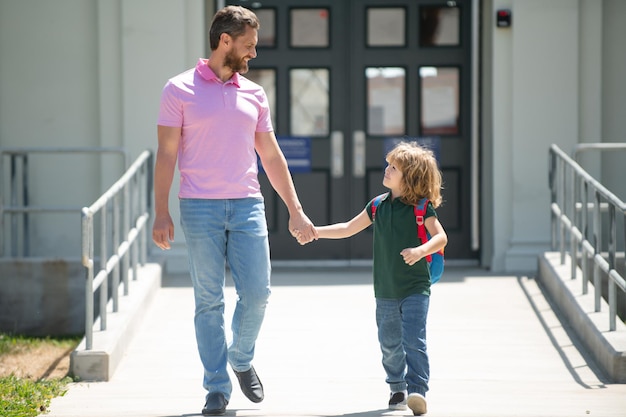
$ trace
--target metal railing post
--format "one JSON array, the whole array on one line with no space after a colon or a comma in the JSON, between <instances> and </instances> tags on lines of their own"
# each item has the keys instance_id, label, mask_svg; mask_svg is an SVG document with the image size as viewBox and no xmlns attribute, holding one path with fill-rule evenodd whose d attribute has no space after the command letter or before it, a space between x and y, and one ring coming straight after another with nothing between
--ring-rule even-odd
<instances>
[{"instance_id":1,"label":"metal railing post","mask_svg":"<svg viewBox=\"0 0 626 417\"><path fill-rule=\"evenodd\" d=\"M582 290L583 294L588 294L588 282L589 278L588 267L588 263L589 255L585 249L584 241L587 239L588 235L588 184L581 180L581 185L582 189L581 194L581 248L582 246L581 255L582 283Z\"/></svg>"},{"instance_id":2,"label":"metal railing post","mask_svg":"<svg viewBox=\"0 0 626 417\"><path fill-rule=\"evenodd\" d=\"M82 208L82 263L85 268L85 331L86 349L91 351L93 344L93 323L94 319L93 286L93 254L92 233L92 219L91 214L88 208Z\"/></svg>"},{"instance_id":3,"label":"metal railing post","mask_svg":"<svg viewBox=\"0 0 626 417\"><path fill-rule=\"evenodd\" d=\"M120 237L120 204L119 200L120 198L118 192L113 196L112 206L113 226L111 240L112 242L113 252L119 256ZM119 308L119 293L120 275L123 275L123 270L120 271L119 263L117 263L113 266L112 275L113 289L112 293L113 307L113 311L117 312ZM124 291L124 292L126 296L126 291Z\"/></svg>"},{"instance_id":4,"label":"metal railing post","mask_svg":"<svg viewBox=\"0 0 626 417\"><path fill-rule=\"evenodd\" d=\"M100 240L100 263L99 270L102 271L106 270L105 260L108 259L107 253L106 236L107 225L106 206L100 216L101 235ZM105 279L100 288L99 306L100 322L100 330L106 330L107 326L106 306L108 299L108 280Z\"/></svg>"},{"instance_id":5,"label":"metal railing post","mask_svg":"<svg viewBox=\"0 0 626 417\"><path fill-rule=\"evenodd\" d=\"M574 279L576 275L576 267L578 259L578 220L580 216L580 212L577 208L578 177L573 168L570 168L570 183L568 188L570 189L570 206L572 221L572 228L570 231L570 246L571 258L575 261L570 264L570 275L571 279Z\"/></svg>"},{"instance_id":6,"label":"metal railing post","mask_svg":"<svg viewBox=\"0 0 626 417\"><path fill-rule=\"evenodd\" d=\"M5 243L6 235L4 232L5 228L4 213L4 204L5 200L4 195L5 181L2 174L0 176L0 230L2 232L0 236L0 258L5 256ZM4 158L1 152L0 155L0 174L4 173Z\"/></svg>"},{"instance_id":7,"label":"metal railing post","mask_svg":"<svg viewBox=\"0 0 626 417\"><path fill-rule=\"evenodd\" d=\"M23 189L22 196L22 205L28 208L29 204L28 162L28 154L24 154L22 157L22 185ZM22 253L24 257L28 257L30 254L29 218L29 214L30 213L26 212L22 214L23 241L22 239Z\"/></svg>"},{"instance_id":8,"label":"metal railing post","mask_svg":"<svg viewBox=\"0 0 626 417\"><path fill-rule=\"evenodd\" d=\"M143 168L150 160L151 153L145 150L136 161L130 166L122 177L93 204L87 209L92 213L98 213L102 216L107 217L107 208L111 207L112 224L111 236L112 254L106 259L101 260L103 268L95 279L95 285L92 271L86 292L88 300L93 300L94 291L100 288L101 294L108 279L108 275L112 274L113 283L111 292L114 306L113 311L118 312L118 297L120 281L119 275L120 263L122 264L121 271L124 283L124 295L128 295L129 291L128 281L129 263L130 256L136 257L141 234L145 230L150 213L146 211L139 213L135 216L131 211L133 207L131 196L133 183L138 181L147 183L149 179L141 175ZM92 348L91 340L92 336L93 316L88 319L86 326L86 339L90 342L86 345L88 350ZM101 245L106 246L108 231L103 230L101 234L102 241ZM89 234L88 238L83 235L84 240L93 240L93 230L84 230L83 234ZM93 264L93 254L83 263L86 265ZM131 228L131 215L137 219ZM138 270L133 270L133 277L137 280ZM106 317L106 310L101 312L101 318ZM146 203L136 205L142 207L150 206ZM124 202L119 202L121 197ZM149 194L140 194L145 196Z\"/></svg>"},{"instance_id":9,"label":"metal railing post","mask_svg":"<svg viewBox=\"0 0 626 417\"><path fill-rule=\"evenodd\" d=\"M558 195L557 199L558 203L561 208L561 213L559 225L560 225L559 234L559 248L561 256L561 265L565 264L565 225L563 220L566 218L565 207L565 186L561 186L558 190L557 195ZM563 185L565 184L566 174L566 164L561 163L558 175L559 183Z\"/></svg>"},{"instance_id":10,"label":"metal railing post","mask_svg":"<svg viewBox=\"0 0 626 417\"><path fill-rule=\"evenodd\" d=\"M552 145L550 150L549 161L549 172L548 177L550 192L550 198L551 208L550 212L551 226L551 249L555 251L557 242L556 231L557 223L556 219L556 215L554 211L554 207L557 203L556 196L556 181L557 159L556 153L552 148L556 145Z\"/></svg>"},{"instance_id":11,"label":"metal railing post","mask_svg":"<svg viewBox=\"0 0 626 417\"><path fill-rule=\"evenodd\" d=\"M565 262L565 239L568 234L570 241L569 249L572 266L572 278L575 279L578 260L578 251L580 251L580 266L582 270L582 292L587 295L590 270L589 260L592 263L594 310L598 313L602 308L602 288L604 276L608 281L608 291L607 300L609 312L609 328L612 332L616 329L617 305L617 288L626 293L626 281L622 275L626 266L626 247L622 252L618 246L626 246L626 204L590 175L573 159L559 149L555 144L550 149L550 177L551 207L552 249L556 248L556 228L559 227L558 246L561 252L561 264ZM626 149L625 144L586 144L575 151L596 149L603 150ZM621 226L622 243L618 242L618 230ZM618 210L622 218L619 224L617 217ZM618 253L625 259L618 261ZM605 228L608 233L604 239ZM621 268L617 268L620 261Z\"/></svg>"},{"instance_id":12,"label":"metal railing post","mask_svg":"<svg viewBox=\"0 0 626 417\"><path fill-rule=\"evenodd\" d=\"M123 229L126 240L130 231L130 198L129 187L132 181L132 178L122 186L123 200ZM129 269L130 265L129 258L131 255L129 250L122 259L122 275L124 287L124 296L128 295L129 291Z\"/></svg>"},{"instance_id":13,"label":"metal railing post","mask_svg":"<svg viewBox=\"0 0 626 417\"><path fill-rule=\"evenodd\" d=\"M118 311L119 275L121 262L125 280L124 296L129 294L128 280L129 262L133 260L133 278L138 279L138 260L141 247L144 264L147 259L146 229L150 215L150 195L153 156L150 151L143 151L133 164L128 165L128 154L121 148L0 148L0 256L20 254L27 256L30 252L27 215L36 212L56 212L81 213L81 262L84 268L85 288L85 348L90 351L93 347L93 334L95 322L95 293L100 290L99 311L100 328L103 332L107 327L107 307L109 300L113 298L114 312ZM31 206L28 196L28 155L32 153L46 154L50 153L102 153L106 152L123 154L125 173L89 207L77 207ZM94 229L94 216L100 216L99 223L99 260L94 259L96 233ZM9 175L4 176L4 158L9 155ZM113 285L109 292L108 278L112 275ZM95 274L95 262L99 263L98 273ZM8 199L4 189L8 183ZM8 225L4 220L5 215L9 217ZM10 233L6 233L5 227L10 227ZM124 199L122 208L120 198ZM109 220L110 214L113 225Z\"/></svg>"},{"instance_id":14,"label":"metal railing post","mask_svg":"<svg viewBox=\"0 0 626 417\"><path fill-rule=\"evenodd\" d=\"M615 226L616 226L615 209L614 205L609 205L609 226L608 259L608 270L611 271L615 270L616 264L615 260L616 254L616 240L617 236ZM608 292L609 316L609 330L613 332L616 328L617 300L616 288L615 287L615 283L609 276L608 283Z\"/></svg>"},{"instance_id":15,"label":"metal railing post","mask_svg":"<svg viewBox=\"0 0 626 417\"><path fill-rule=\"evenodd\" d=\"M10 202L12 206L18 206L17 185L17 176L16 155L12 155L10 159ZM15 213L11 213L9 217L11 226L11 238L12 242L10 256L19 256L18 249L18 242L16 238L18 235L18 227L16 215Z\"/></svg>"},{"instance_id":16,"label":"metal railing post","mask_svg":"<svg viewBox=\"0 0 626 417\"><path fill-rule=\"evenodd\" d=\"M601 257L602 246L601 243L602 234L601 227L600 195L598 191L595 192L594 219L594 258ZM601 288L600 264L596 261L594 265L594 271L593 284L595 289ZM594 311L597 312L601 311L601 291L596 290L594 293Z\"/></svg>"}]
</instances>

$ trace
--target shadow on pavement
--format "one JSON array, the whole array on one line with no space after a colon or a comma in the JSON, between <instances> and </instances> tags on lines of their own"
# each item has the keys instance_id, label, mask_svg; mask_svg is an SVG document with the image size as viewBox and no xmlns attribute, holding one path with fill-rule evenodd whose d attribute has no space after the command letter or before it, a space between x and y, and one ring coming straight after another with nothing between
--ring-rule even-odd
<instances>
[{"instance_id":1,"label":"shadow on pavement","mask_svg":"<svg viewBox=\"0 0 626 417\"><path fill-rule=\"evenodd\" d=\"M372 267L273 267L271 282L272 286L310 286L357 285L367 285L372 283ZM457 283L462 282L469 277L488 277L497 275L487 270L476 267L446 266L442 280L435 285L444 285L448 283ZM186 273L163 274L161 286L165 288L180 287L191 287L190 275ZM227 270L226 279L226 286L234 286L229 270Z\"/></svg>"}]
</instances>

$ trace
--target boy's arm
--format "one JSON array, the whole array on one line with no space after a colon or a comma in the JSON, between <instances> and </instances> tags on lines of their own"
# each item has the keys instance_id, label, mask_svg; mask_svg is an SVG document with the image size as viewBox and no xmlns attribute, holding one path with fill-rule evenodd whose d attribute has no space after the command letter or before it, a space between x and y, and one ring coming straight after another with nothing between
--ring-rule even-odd
<instances>
[{"instance_id":1,"label":"boy's arm","mask_svg":"<svg viewBox=\"0 0 626 417\"><path fill-rule=\"evenodd\" d=\"M409 265L413 265L421 259L428 255L435 253L446 246L448 240L446 232L436 216L430 216L424 220L424 224L428 232L431 236L428 242L414 248L406 248L400 253L404 260Z\"/></svg>"},{"instance_id":2,"label":"boy's arm","mask_svg":"<svg viewBox=\"0 0 626 417\"><path fill-rule=\"evenodd\" d=\"M445 247L448 241L447 235L442 225L436 216L432 216L425 219L424 224L428 232L431 236L429 240L424 246L425 254L424 256L434 253Z\"/></svg>"},{"instance_id":3,"label":"boy's arm","mask_svg":"<svg viewBox=\"0 0 626 417\"><path fill-rule=\"evenodd\" d=\"M337 239L346 238L355 235L369 226L372 222L365 208L363 211L347 222L341 223L336 223L331 225L316 227L319 238L328 239Z\"/></svg>"}]
</instances>

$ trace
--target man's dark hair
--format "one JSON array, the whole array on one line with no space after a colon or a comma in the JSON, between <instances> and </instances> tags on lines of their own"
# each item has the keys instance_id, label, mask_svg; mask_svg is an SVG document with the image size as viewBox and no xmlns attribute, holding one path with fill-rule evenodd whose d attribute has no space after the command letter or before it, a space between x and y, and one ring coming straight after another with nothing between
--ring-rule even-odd
<instances>
[{"instance_id":1,"label":"man's dark hair","mask_svg":"<svg viewBox=\"0 0 626 417\"><path fill-rule=\"evenodd\" d=\"M260 27L260 23L256 15L250 10L240 6L234 6L230 5L223 8L216 13L212 21L209 33L209 37L210 47L212 51L216 50L219 44L220 37L222 33L226 33L234 39L244 34L247 26L258 30Z\"/></svg>"}]
</instances>

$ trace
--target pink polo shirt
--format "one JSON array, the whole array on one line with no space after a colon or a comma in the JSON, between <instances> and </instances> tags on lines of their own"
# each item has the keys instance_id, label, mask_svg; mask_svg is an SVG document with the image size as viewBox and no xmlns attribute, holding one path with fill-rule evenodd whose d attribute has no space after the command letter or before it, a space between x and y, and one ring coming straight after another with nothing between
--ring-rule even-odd
<instances>
[{"instance_id":1,"label":"pink polo shirt","mask_svg":"<svg viewBox=\"0 0 626 417\"><path fill-rule=\"evenodd\" d=\"M253 197L261 197L255 148L255 132L266 132L273 131L267 98L263 88L237 73L224 84L208 66L208 60L200 59L195 67L168 80L162 92L158 121L158 125L183 128L178 155L178 166L180 173L179 198L226 199Z\"/></svg>"}]
</instances>

